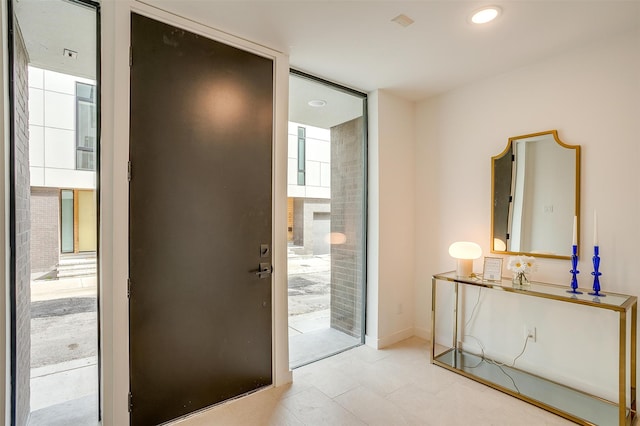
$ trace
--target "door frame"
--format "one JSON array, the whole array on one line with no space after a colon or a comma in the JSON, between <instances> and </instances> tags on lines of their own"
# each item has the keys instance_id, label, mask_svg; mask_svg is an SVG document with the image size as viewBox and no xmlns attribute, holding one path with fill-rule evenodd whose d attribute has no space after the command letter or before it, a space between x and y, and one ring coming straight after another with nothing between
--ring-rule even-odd
<instances>
[{"instance_id":1,"label":"door frame","mask_svg":"<svg viewBox=\"0 0 640 426\"><path fill-rule=\"evenodd\" d=\"M128 241L129 201L127 170L129 150L129 98L130 90L129 49L131 34L131 13L136 13L273 60L274 64L274 121L272 175L273 216L272 231L274 271L272 281L272 367L273 387L291 382L292 374L288 366L287 285L287 261L286 224L288 85L289 62L284 54L165 11L133 0L123 1L105 1L102 5L102 52L105 57L114 58L112 63L102 69L102 195L103 215L101 224L102 262L101 283L110 283L103 288L102 326L103 330L103 390L103 424L129 425L128 399L129 385L129 328L127 286L129 265Z\"/></svg>"}]
</instances>

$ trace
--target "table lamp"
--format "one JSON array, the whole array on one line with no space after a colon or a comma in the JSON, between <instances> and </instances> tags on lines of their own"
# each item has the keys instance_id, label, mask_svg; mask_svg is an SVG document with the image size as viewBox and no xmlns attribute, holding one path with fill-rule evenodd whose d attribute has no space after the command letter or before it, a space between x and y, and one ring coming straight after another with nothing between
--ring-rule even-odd
<instances>
[{"instance_id":1,"label":"table lamp","mask_svg":"<svg viewBox=\"0 0 640 426\"><path fill-rule=\"evenodd\" d=\"M461 277L468 277L472 274L473 259L479 258L482 254L482 249L478 244L471 242L455 242L449 246L449 255L457 260L456 276Z\"/></svg>"}]
</instances>

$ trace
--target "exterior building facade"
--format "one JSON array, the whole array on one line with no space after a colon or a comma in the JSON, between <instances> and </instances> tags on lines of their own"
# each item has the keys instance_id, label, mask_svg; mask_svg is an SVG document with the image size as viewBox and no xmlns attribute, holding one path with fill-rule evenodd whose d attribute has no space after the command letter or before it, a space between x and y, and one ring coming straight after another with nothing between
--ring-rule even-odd
<instances>
[{"instance_id":1,"label":"exterior building facade","mask_svg":"<svg viewBox=\"0 0 640 426\"><path fill-rule=\"evenodd\" d=\"M330 234L331 218L331 153L330 130L301 124L289 121L288 140L288 241L294 246L297 254L330 254L330 244L326 236Z\"/></svg>"},{"instance_id":2,"label":"exterior building facade","mask_svg":"<svg viewBox=\"0 0 640 426\"><path fill-rule=\"evenodd\" d=\"M360 337L362 332L364 241L362 221L365 190L362 177L364 152L363 118L359 117L326 129L289 122L288 146L288 222L290 251L302 255L330 255L330 327L353 337Z\"/></svg>"},{"instance_id":3,"label":"exterior building facade","mask_svg":"<svg viewBox=\"0 0 640 426\"><path fill-rule=\"evenodd\" d=\"M96 92L95 81L29 66L29 164L31 188L31 272L48 272L58 267L61 254L92 253L96 252L96 180L97 136Z\"/></svg>"}]
</instances>

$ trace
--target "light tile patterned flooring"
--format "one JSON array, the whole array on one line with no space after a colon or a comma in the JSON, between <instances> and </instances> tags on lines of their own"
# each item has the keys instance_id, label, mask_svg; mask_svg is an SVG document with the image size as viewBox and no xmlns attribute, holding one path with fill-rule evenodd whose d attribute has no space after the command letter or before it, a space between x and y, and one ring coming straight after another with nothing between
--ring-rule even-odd
<instances>
[{"instance_id":1,"label":"light tile patterned flooring","mask_svg":"<svg viewBox=\"0 0 640 426\"><path fill-rule=\"evenodd\" d=\"M253 425L331 425L429 425L440 426L519 425L528 426L573 424L565 419L429 363L429 348L427 342L414 337L382 350L361 346L326 359L294 370L293 384L258 392L245 398L230 402L175 423L176 426Z\"/></svg>"}]
</instances>

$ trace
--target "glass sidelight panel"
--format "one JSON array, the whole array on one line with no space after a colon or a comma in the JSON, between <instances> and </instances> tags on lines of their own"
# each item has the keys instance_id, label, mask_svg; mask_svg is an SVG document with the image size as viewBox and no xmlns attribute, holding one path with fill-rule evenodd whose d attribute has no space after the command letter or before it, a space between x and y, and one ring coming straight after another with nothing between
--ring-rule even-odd
<instances>
[{"instance_id":1,"label":"glass sidelight panel","mask_svg":"<svg viewBox=\"0 0 640 426\"><path fill-rule=\"evenodd\" d=\"M61 249L62 253L74 253L74 190L61 190L60 213L61 219L60 223L61 229Z\"/></svg>"},{"instance_id":2,"label":"glass sidelight panel","mask_svg":"<svg viewBox=\"0 0 640 426\"><path fill-rule=\"evenodd\" d=\"M91 0L58 0L38 1L8 0L7 5L14 29L9 31L12 80L11 103L12 121L17 124L11 140L11 168L13 172L12 197L19 200L12 212L12 240L19 242L12 264L11 298L11 424L31 426L50 425L98 425L100 420L98 276L99 178L100 90L98 67L99 47L99 3Z\"/></svg>"},{"instance_id":3,"label":"glass sidelight panel","mask_svg":"<svg viewBox=\"0 0 640 426\"><path fill-rule=\"evenodd\" d=\"M288 205L289 237L288 266L290 366L294 368L340 352L362 343L364 336L365 251L366 161L366 95L349 89L331 84L300 72L292 71L290 78Z\"/></svg>"}]
</instances>

